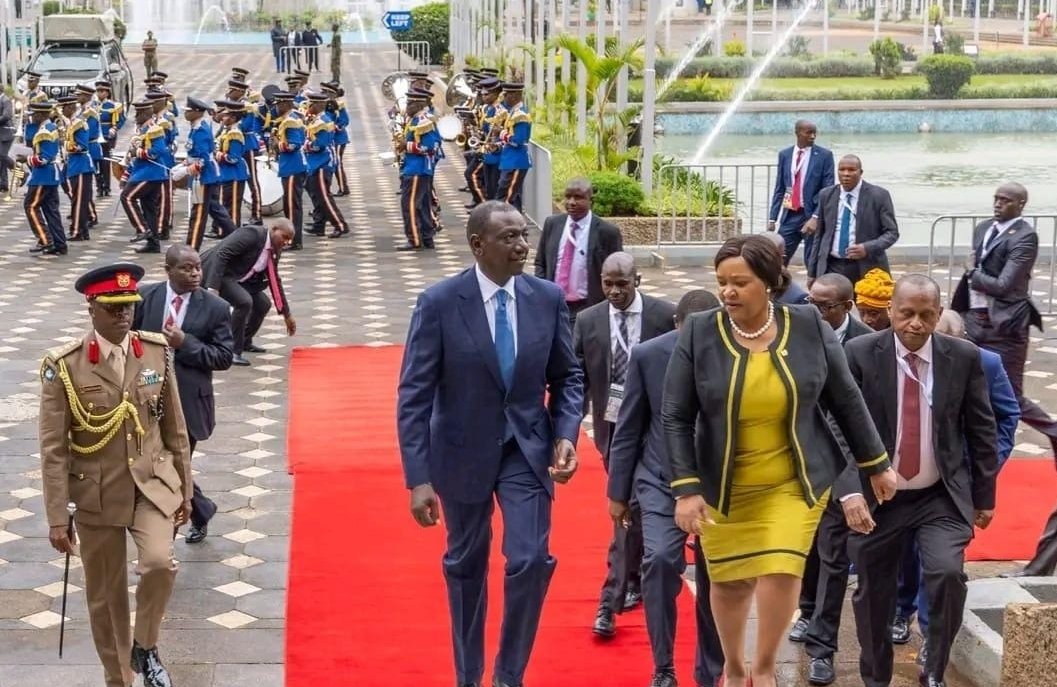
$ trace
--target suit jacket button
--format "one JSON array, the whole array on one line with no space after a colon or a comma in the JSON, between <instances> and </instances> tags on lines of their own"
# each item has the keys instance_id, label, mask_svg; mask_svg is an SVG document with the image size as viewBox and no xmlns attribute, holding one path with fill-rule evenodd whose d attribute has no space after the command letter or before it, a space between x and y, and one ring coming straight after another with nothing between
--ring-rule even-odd
<instances>
[{"instance_id":1,"label":"suit jacket button","mask_svg":"<svg viewBox=\"0 0 1057 687\"><path fill-rule=\"evenodd\" d=\"M134 460L133 458L129 458L128 461L128 465L131 466L133 465L135 461Z\"/></svg>"},{"instance_id":2,"label":"suit jacket button","mask_svg":"<svg viewBox=\"0 0 1057 687\"><path fill-rule=\"evenodd\" d=\"M85 475L83 473L79 473L81 474L78 474L78 479L80 480L84 480Z\"/></svg>"},{"instance_id":3,"label":"suit jacket button","mask_svg":"<svg viewBox=\"0 0 1057 687\"><path fill-rule=\"evenodd\" d=\"M497 446L502 446L504 442L501 438L499 439L497 439L496 442Z\"/></svg>"},{"instance_id":4,"label":"suit jacket button","mask_svg":"<svg viewBox=\"0 0 1057 687\"><path fill-rule=\"evenodd\" d=\"M129 441L133 440L131 439L133 438L131 433L128 433L126 436L126 440Z\"/></svg>"},{"instance_id":5,"label":"suit jacket button","mask_svg":"<svg viewBox=\"0 0 1057 687\"><path fill-rule=\"evenodd\" d=\"M89 402L87 405L88 409L90 410L94 409L94 404L93 402Z\"/></svg>"}]
</instances>

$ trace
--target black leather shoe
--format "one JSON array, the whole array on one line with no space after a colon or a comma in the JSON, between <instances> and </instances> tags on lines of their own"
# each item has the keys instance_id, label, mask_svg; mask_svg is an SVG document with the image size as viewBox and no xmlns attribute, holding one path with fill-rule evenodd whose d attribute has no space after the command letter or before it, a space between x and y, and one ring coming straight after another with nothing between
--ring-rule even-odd
<instances>
[{"instance_id":1,"label":"black leather shoe","mask_svg":"<svg viewBox=\"0 0 1057 687\"><path fill-rule=\"evenodd\" d=\"M788 635L788 639L793 642L801 643L805 641L809 623L809 619L802 617L797 619Z\"/></svg>"},{"instance_id":2,"label":"black leather shoe","mask_svg":"<svg viewBox=\"0 0 1057 687\"><path fill-rule=\"evenodd\" d=\"M908 643L911 635L909 619L897 615L891 626L891 639L894 644L902 645Z\"/></svg>"},{"instance_id":3,"label":"black leather shoe","mask_svg":"<svg viewBox=\"0 0 1057 687\"><path fill-rule=\"evenodd\" d=\"M146 240L147 236L144 232L136 235L129 240L130 243L136 243L141 242Z\"/></svg>"},{"instance_id":4,"label":"black leather shoe","mask_svg":"<svg viewBox=\"0 0 1057 687\"><path fill-rule=\"evenodd\" d=\"M142 674L144 687L172 687L172 681L166 669L162 664L158 655L157 648L145 649L135 641L131 653L131 667L137 674Z\"/></svg>"},{"instance_id":5,"label":"black leather shoe","mask_svg":"<svg viewBox=\"0 0 1057 687\"><path fill-rule=\"evenodd\" d=\"M244 345L243 352L258 353L264 353L268 350L262 347L249 343Z\"/></svg>"},{"instance_id":6,"label":"black leather shoe","mask_svg":"<svg viewBox=\"0 0 1057 687\"><path fill-rule=\"evenodd\" d=\"M623 606L623 610L626 611L633 609L642 603L643 598L640 590L636 589L628 589L625 595Z\"/></svg>"},{"instance_id":7,"label":"black leather shoe","mask_svg":"<svg viewBox=\"0 0 1057 687\"><path fill-rule=\"evenodd\" d=\"M332 239L336 239L341 237L348 233L348 230L343 231L339 229L333 229L327 236Z\"/></svg>"},{"instance_id":8,"label":"black leather shoe","mask_svg":"<svg viewBox=\"0 0 1057 687\"><path fill-rule=\"evenodd\" d=\"M828 685L834 682L836 678L832 657L826 657L822 658L811 658L808 674L808 682L812 685Z\"/></svg>"},{"instance_id":9,"label":"black leather shoe","mask_svg":"<svg viewBox=\"0 0 1057 687\"><path fill-rule=\"evenodd\" d=\"M194 544L202 542L206 537L208 533L208 524L204 524L200 527L192 524L185 538L185 542L188 544Z\"/></svg>"},{"instance_id":10,"label":"black leather shoe","mask_svg":"<svg viewBox=\"0 0 1057 687\"><path fill-rule=\"evenodd\" d=\"M232 364L238 366L249 366L251 365L250 361L243 357L242 355L237 354L232 357Z\"/></svg>"},{"instance_id":11,"label":"black leather shoe","mask_svg":"<svg viewBox=\"0 0 1057 687\"><path fill-rule=\"evenodd\" d=\"M414 252L422 250L422 246L418 246L409 243L398 247L395 249L400 252Z\"/></svg>"},{"instance_id":12,"label":"black leather shoe","mask_svg":"<svg viewBox=\"0 0 1057 687\"><path fill-rule=\"evenodd\" d=\"M655 672L648 687L677 687L678 683L673 669L663 669Z\"/></svg>"},{"instance_id":13,"label":"black leather shoe","mask_svg":"<svg viewBox=\"0 0 1057 687\"><path fill-rule=\"evenodd\" d=\"M614 613L608 608L603 606L598 609L595 621L594 622L592 631L596 635L603 638L612 638L616 633Z\"/></svg>"},{"instance_id":14,"label":"black leather shoe","mask_svg":"<svg viewBox=\"0 0 1057 687\"><path fill-rule=\"evenodd\" d=\"M510 683L502 680L498 678L493 678L493 687L523 687L523 683Z\"/></svg>"},{"instance_id":15,"label":"black leather shoe","mask_svg":"<svg viewBox=\"0 0 1057 687\"><path fill-rule=\"evenodd\" d=\"M922 673L919 677L919 684L923 687L946 687L946 683L930 675Z\"/></svg>"},{"instance_id":16,"label":"black leather shoe","mask_svg":"<svg viewBox=\"0 0 1057 687\"><path fill-rule=\"evenodd\" d=\"M161 252L159 244L155 243L148 243L148 244L139 248L135 249L134 253L135 252L139 254L152 254Z\"/></svg>"},{"instance_id":17,"label":"black leather shoe","mask_svg":"<svg viewBox=\"0 0 1057 687\"><path fill-rule=\"evenodd\" d=\"M306 229L303 233L319 237L323 237L326 233L324 229Z\"/></svg>"},{"instance_id":18,"label":"black leather shoe","mask_svg":"<svg viewBox=\"0 0 1057 687\"><path fill-rule=\"evenodd\" d=\"M31 253L40 253L44 251L48 246L48 244L38 243L32 248L28 250Z\"/></svg>"},{"instance_id":19,"label":"black leather shoe","mask_svg":"<svg viewBox=\"0 0 1057 687\"><path fill-rule=\"evenodd\" d=\"M65 246L59 247L54 245L50 245L41 251L41 255L66 255L68 252L68 248Z\"/></svg>"},{"instance_id":20,"label":"black leather shoe","mask_svg":"<svg viewBox=\"0 0 1057 687\"><path fill-rule=\"evenodd\" d=\"M209 232L204 235L204 237L210 239L219 240L224 237L218 232L213 232Z\"/></svg>"}]
</instances>

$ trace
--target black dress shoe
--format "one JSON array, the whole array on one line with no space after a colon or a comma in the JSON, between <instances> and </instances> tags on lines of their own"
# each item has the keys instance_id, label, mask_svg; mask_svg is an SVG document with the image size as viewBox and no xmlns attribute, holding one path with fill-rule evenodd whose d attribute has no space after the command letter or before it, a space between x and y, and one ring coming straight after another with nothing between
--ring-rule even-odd
<instances>
[{"instance_id":1,"label":"black dress shoe","mask_svg":"<svg viewBox=\"0 0 1057 687\"><path fill-rule=\"evenodd\" d=\"M612 638L616 633L615 620L613 611L603 605L598 609L592 630L595 635L604 638Z\"/></svg>"},{"instance_id":2,"label":"black dress shoe","mask_svg":"<svg viewBox=\"0 0 1057 687\"><path fill-rule=\"evenodd\" d=\"M467 210L471 211L477 207L477 203L466 203L468 204L464 204L464 208Z\"/></svg>"},{"instance_id":3,"label":"black dress shoe","mask_svg":"<svg viewBox=\"0 0 1057 687\"><path fill-rule=\"evenodd\" d=\"M268 350L264 348L251 343L248 343L243 345L243 352L258 353L264 353Z\"/></svg>"},{"instance_id":4,"label":"black dress shoe","mask_svg":"<svg viewBox=\"0 0 1057 687\"><path fill-rule=\"evenodd\" d=\"M160 246L157 242L153 242L138 248L133 251L139 254L154 254L161 253Z\"/></svg>"},{"instance_id":5,"label":"black dress shoe","mask_svg":"<svg viewBox=\"0 0 1057 687\"><path fill-rule=\"evenodd\" d=\"M641 591L637 589L628 589L624 596L623 610L626 611L630 610L641 604L643 600Z\"/></svg>"},{"instance_id":6,"label":"black dress shoe","mask_svg":"<svg viewBox=\"0 0 1057 687\"><path fill-rule=\"evenodd\" d=\"M422 246L419 246L409 243L398 247L395 249L400 252L414 252L422 250Z\"/></svg>"},{"instance_id":7,"label":"black dress shoe","mask_svg":"<svg viewBox=\"0 0 1057 687\"><path fill-rule=\"evenodd\" d=\"M809 619L802 617L797 619L788 635L788 639L793 642L801 643L805 641L809 623Z\"/></svg>"},{"instance_id":8,"label":"black dress shoe","mask_svg":"<svg viewBox=\"0 0 1057 687\"><path fill-rule=\"evenodd\" d=\"M251 362L239 354L235 354L232 359L232 364L238 366L250 366Z\"/></svg>"},{"instance_id":9,"label":"black dress shoe","mask_svg":"<svg viewBox=\"0 0 1057 687\"><path fill-rule=\"evenodd\" d=\"M492 683L493 687L523 687L523 683L512 683L504 681L498 678L494 678Z\"/></svg>"},{"instance_id":10,"label":"black dress shoe","mask_svg":"<svg viewBox=\"0 0 1057 687\"><path fill-rule=\"evenodd\" d=\"M655 672L648 687L677 687L678 683L673 669L663 669Z\"/></svg>"},{"instance_id":11,"label":"black dress shoe","mask_svg":"<svg viewBox=\"0 0 1057 687\"><path fill-rule=\"evenodd\" d=\"M44 251L48 246L48 244L43 244L38 242L33 248L29 249L29 253L40 253Z\"/></svg>"},{"instance_id":12,"label":"black dress shoe","mask_svg":"<svg viewBox=\"0 0 1057 687\"><path fill-rule=\"evenodd\" d=\"M834 682L836 678L832 656L822 658L811 658L808 674L808 682L813 685L828 685Z\"/></svg>"},{"instance_id":13,"label":"black dress shoe","mask_svg":"<svg viewBox=\"0 0 1057 687\"><path fill-rule=\"evenodd\" d=\"M946 687L946 683L943 681L938 679L933 676L922 673L919 677L919 684L923 687Z\"/></svg>"},{"instance_id":14,"label":"black dress shoe","mask_svg":"<svg viewBox=\"0 0 1057 687\"><path fill-rule=\"evenodd\" d=\"M139 233L129 240L130 243L135 243L145 241L147 238L147 234L143 233Z\"/></svg>"},{"instance_id":15,"label":"black dress shoe","mask_svg":"<svg viewBox=\"0 0 1057 687\"><path fill-rule=\"evenodd\" d=\"M144 687L172 687L172 681L166 669L161 663L156 647L149 649L144 649L138 642L134 642L131 654L131 668L135 673L142 674Z\"/></svg>"},{"instance_id":16,"label":"black dress shoe","mask_svg":"<svg viewBox=\"0 0 1057 687\"><path fill-rule=\"evenodd\" d=\"M224 237L218 232L213 232L205 233L204 237L210 239L219 240Z\"/></svg>"},{"instance_id":17,"label":"black dress shoe","mask_svg":"<svg viewBox=\"0 0 1057 687\"><path fill-rule=\"evenodd\" d=\"M458 189L458 192L470 193L470 188L467 186L463 186Z\"/></svg>"},{"instance_id":18,"label":"black dress shoe","mask_svg":"<svg viewBox=\"0 0 1057 687\"><path fill-rule=\"evenodd\" d=\"M304 233L319 237L323 237L326 233L324 229L305 229Z\"/></svg>"},{"instance_id":19,"label":"black dress shoe","mask_svg":"<svg viewBox=\"0 0 1057 687\"><path fill-rule=\"evenodd\" d=\"M909 619L902 616L896 616L891 626L891 641L895 644L902 645L909 642L911 634Z\"/></svg>"},{"instance_id":20,"label":"black dress shoe","mask_svg":"<svg viewBox=\"0 0 1057 687\"><path fill-rule=\"evenodd\" d=\"M347 230L343 231L339 229L334 229L329 235L328 233L328 238L335 239L339 238L345 235L349 231Z\"/></svg>"},{"instance_id":21,"label":"black dress shoe","mask_svg":"<svg viewBox=\"0 0 1057 687\"><path fill-rule=\"evenodd\" d=\"M66 255L68 252L68 248L65 246L60 247L53 245L49 245L40 252L41 255Z\"/></svg>"},{"instance_id":22,"label":"black dress shoe","mask_svg":"<svg viewBox=\"0 0 1057 687\"><path fill-rule=\"evenodd\" d=\"M206 537L208 533L208 525L204 523L201 527L192 524L185 538L185 542L189 544L201 543Z\"/></svg>"}]
</instances>

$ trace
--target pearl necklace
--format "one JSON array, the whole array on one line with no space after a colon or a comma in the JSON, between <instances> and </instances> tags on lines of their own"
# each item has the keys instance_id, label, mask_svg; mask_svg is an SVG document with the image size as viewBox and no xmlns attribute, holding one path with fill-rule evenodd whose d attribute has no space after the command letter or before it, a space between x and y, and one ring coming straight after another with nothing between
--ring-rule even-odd
<instances>
[{"instance_id":1,"label":"pearl necklace","mask_svg":"<svg viewBox=\"0 0 1057 687\"><path fill-rule=\"evenodd\" d=\"M731 327L738 336L748 340L753 340L760 337L770 328L774 321L774 306L773 302L769 301L768 306L768 317L762 327L754 332L745 332L738 327L733 317L730 317Z\"/></svg>"}]
</instances>

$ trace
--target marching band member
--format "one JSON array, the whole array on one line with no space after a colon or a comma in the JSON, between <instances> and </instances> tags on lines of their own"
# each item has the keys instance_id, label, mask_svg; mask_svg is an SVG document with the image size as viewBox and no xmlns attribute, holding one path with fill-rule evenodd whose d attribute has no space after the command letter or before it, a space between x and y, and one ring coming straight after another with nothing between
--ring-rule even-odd
<instances>
[{"instance_id":1,"label":"marching band member","mask_svg":"<svg viewBox=\"0 0 1057 687\"><path fill-rule=\"evenodd\" d=\"M118 131L125 125L126 115L122 104L113 100L111 96L112 87L109 81L102 80L95 83L97 93L101 135L103 140L102 149L104 160L99 168L97 178L97 194L101 197L111 195L111 166L105 159L112 157Z\"/></svg>"},{"instance_id":2,"label":"marching band member","mask_svg":"<svg viewBox=\"0 0 1057 687\"><path fill-rule=\"evenodd\" d=\"M321 84L322 91L331 97L327 110L333 109L332 115L335 123L334 142L335 151L334 168L334 175L337 185L337 192L332 195L336 197L349 195L348 183L343 161L344 152L350 140L347 128L350 122L347 106L343 98L344 91L338 82L329 82Z\"/></svg>"},{"instance_id":3,"label":"marching band member","mask_svg":"<svg viewBox=\"0 0 1057 687\"><path fill-rule=\"evenodd\" d=\"M216 140L216 150L214 157L220 168L220 201L227 210L236 228L241 225L241 210L243 186L248 176L244 154L246 143L245 137L239 125L244 107L240 101L222 99L215 101L223 127ZM221 237L227 234L221 233Z\"/></svg>"},{"instance_id":4,"label":"marching band member","mask_svg":"<svg viewBox=\"0 0 1057 687\"><path fill-rule=\"evenodd\" d=\"M24 209L31 228L36 236L39 243L29 252L47 255L66 255L67 245L59 209L58 187L61 180L59 165L61 143L56 125L50 119L55 104L46 100L37 100L29 104L30 119L25 128L25 140L29 141L34 153L27 161L31 169L27 184L28 189L24 201Z\"/></svg>"},{"instance_id":5,"label":"marching band member","mask_svg":"<svg viewBox=\"0 0 1057 687\"><path fill-rule=\"evenodd\" d=\"M288 250L301 250L303 246L302 239L303 218L302 203L307 164L303 148L306 140L305 124L301 113L294 108L295 93L290 92L278 92L272 97L276 112L275 126L272 130L272 147L277 152L278 164L278 174L283 186L283 202L284 214L294 226L295 236Z\"/></svg>"},{"instance_id":6,"label":"marching band member","mask_svg":"<svg viewBox=\"0 0 1057 687\"><path fill-rule=\"evenodd\" d=\"M495 198L498 190L500 153L498 143L498 137L501 127L500 123L505 116L506 112L499 100L501 82L496 77L487 77L478 82L482 104L481 123L480 127L482 138L480 164L475 168L470 187L475 204Z\"/></svg>"},{"instance_id":7,"label":"marching band member","mask_svg":"<svg viewBox=\"0 0 1057 687\"><path fill-rule=\"evenodd\" d=\"M79 84L73 89L80 105L79 116L85 120L88 126L89 146L89 153L92 163L92 176L96 175L103 158L100 114L95 99L95 87L90 84ZM91 179L87 179L88 185L87 189L89 213L89 227L98 225L98 216L92 191Z\"/></svg>"},{"instance_id":8,"label":"marching band member","mask_svg":"<svg viewBox=\"0 0 1057 687\"><path fill-rule=\"evenodd\" d=\"M499 137L501 145L501 154L499 166L500 174L499 186L496 198L511 204L520 211L522 207L521 193L525 175L532 166L527 146L531 136L531 116L523 101L523 84L507 82L502 85L504 93L504 106L508 112L503 130Z\"/></svg>"},{"instance_id":9,"label":"marching band member","mask_svg":"<svg viewBox=\"0 0 1057 687\"><path fill-rule=\"evenodd\" d=\"M329 237L338 238L350 232L340 209L336 205L330 193L331 169L333 161L333 142L335 127L334 121L325 110L329 97L322 93L309 92L307 96L309 105L305 123L306 131L305 149L307 166L306 189L313 203L312 228L307 232L317 236L324 236L326 223L328 220L334 228Z\"/></svg>"},{"instance_id":10,"label":"marching band member","mask_svg":"<svg viewBox=\"0 0 1057 687\"><path fill-rule=\"evenodd\" d=\"M189 227L186 243L198 251L202 244L207 216L211 217L223 236L230 234L237 228L226 208L220 201L220 169L214 154L215 143L211 125L204 115L214 113L207 103L197 98L188 97L184 110L184 116L191 126L188 134L187 147L188 154L186 163L190 168L189 172L195 180L191 188L193 204L189 220Z\"/></svg>"},{"instance_id":11,"label":"marching band member","mask_svg":"<svg viewBox=\"0 0 1057 687\"><path fill-rule=\"evenodd\" d=\"M90 218L89 205L91 198L91 176L93 168L89 147L90 141L88 124L82 113L77 115L78 97L74 95L67 95L59 99L62 115L69 120L63 134L62 142L65 160L64 175L70 189L71 205L71 220L69 240L84 241L89 240L89 224Z\"/></svg>"},{"instance_id":12,"label":"marching band member","mask_svg":"<svg viewBox=\"0 0 1057 687\"><path fill-rule=\"evenodd\" d=\"M166 139L166 133L162 126L154 117L155 102L147 100L134 102L136 128L126 159L127 166L120 196L121 202L129 220L136 232L133 242L145 241L145 245L137 249L137 253L160 253L161 214L162 196L165 183L169 178L170 167L167 163L170 153Z\"/></svg>"},{"instance_id":13,"label":"marching band member","mask_svg":"<svg viewBox=\"0 0 1057 687\"><path fill-rule=\"evenodd\" d=\"M155 90L147 93L145 98L153 104L153 116L156 124L163 130L165 139L165 153L161 162L167 169L171 169L175 163L175 153L178 135L178 131L175 120L169 108L171 94L164 90ZM173 187L171 177L167 176L163 181L161 199L161 207L159 215L160 227L160 239L169 239L172 224L173 202Z\"/></svg>"},{"instance_id":14,"label":"marching band member","mask_svg":"<svg viewBox=\"0 0 1057 687\"><path fill-rule=\"evenodd\" d=\"M262 213L261 194L256 165L256 157L264 147L260 137L265 123L264 118L260 114L260 102L254 103L248 101L249 85L243 81L233 79L228 81L227 99L233 101L243 101L244 110L239 125L245 140L243 156L247 172L246 187L250 195L250 218L252 223L262 224Z\"/></svg>"},{"instance_id":15,"label":"marching band member","mask_svg":"<svg viewBox=\"0 0 1057 687\"><path fill-rule=\"evenodd\" d=\"M406 115L409 119L405 141L405 155L401 183L401 206L407 243L396 249L400 251L415 251L434 248L434 236L436 232L431 205L431 190L436 158L442 143L434 123L426 112L432 93L412 88L407 95Z\"/></svg>"}]
</instances>

